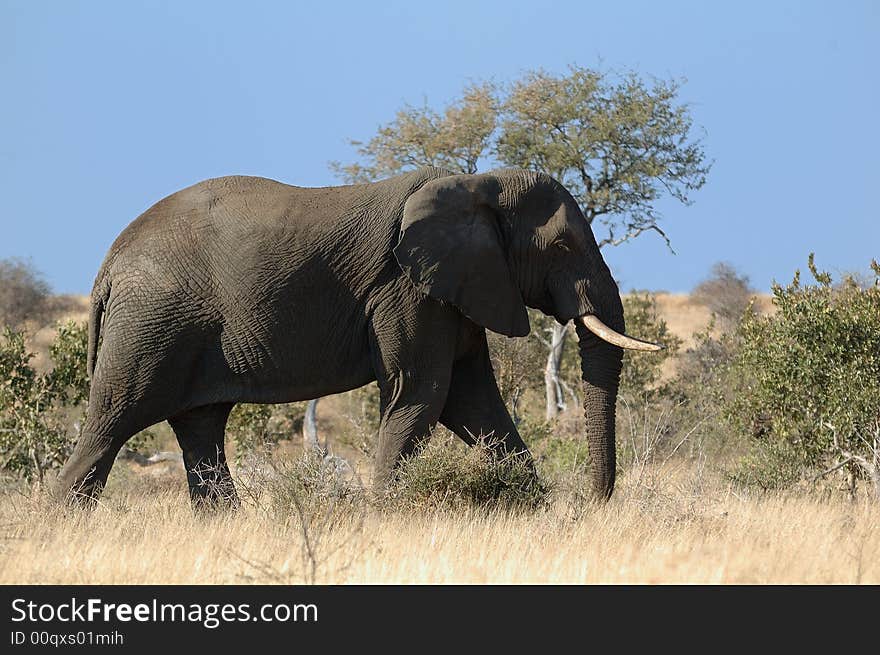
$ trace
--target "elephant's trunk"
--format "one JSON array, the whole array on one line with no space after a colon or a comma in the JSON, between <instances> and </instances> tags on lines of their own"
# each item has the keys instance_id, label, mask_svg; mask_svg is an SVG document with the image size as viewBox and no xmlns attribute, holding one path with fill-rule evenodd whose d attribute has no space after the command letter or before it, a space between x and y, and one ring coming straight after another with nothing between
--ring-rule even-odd
<instances>
[{"instance_id":1,"label":"elephant's trunk","mask_svg":"<svg viewBox=\"0 0 880 655\"><path fill-rule=\"evenodd\" d=\"M585 426L591 462L590 467L591 484L596 495L602 499L609 499L614 489L616 466L615 431L615 409L623 352L621 348L603 341L585 327L582 322L576 320L576 328L579 340L583 381Z\"/></svg>"}]
</instances>

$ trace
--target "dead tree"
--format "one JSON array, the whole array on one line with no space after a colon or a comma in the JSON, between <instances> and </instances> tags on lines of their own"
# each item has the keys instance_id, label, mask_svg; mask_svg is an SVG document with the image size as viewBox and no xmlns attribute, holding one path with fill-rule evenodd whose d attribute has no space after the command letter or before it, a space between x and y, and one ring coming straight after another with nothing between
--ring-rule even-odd
<instances>
[{"instance_id":1,"label":"dead tree","mask_svg":"<svg viewBox=\"0 0 880 655\"><path fill-rule=\"evenodd\" d=\"M304 451L320 451L321 447L318 440L316 417L316 411L317 405L320 399L313 399L308 402L304 416L303 427L303 447Z\"/></svg>"},{"instance_id":2,"label":"dead tree","mask_svg":"<svg viewBox=\"0 0 880 655\"><path fill-rule=\"evenodd\" d=\"M565 396L560 377L561 363L569 324L564 325L554 322L552 326L548 331L550 338L549 342L544 342L548 349L548 354L544 373L546 406L545 417L547 421L555 420L559 413L566 409Z\"/></svg>"}]
</instances>

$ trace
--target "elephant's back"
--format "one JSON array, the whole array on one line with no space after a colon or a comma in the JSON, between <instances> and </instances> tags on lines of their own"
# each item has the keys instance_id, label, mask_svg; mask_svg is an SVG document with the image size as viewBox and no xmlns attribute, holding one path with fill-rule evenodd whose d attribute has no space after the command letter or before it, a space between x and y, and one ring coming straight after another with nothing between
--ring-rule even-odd
<instances>
[{"instance_id":1,"label":"elephant's back","mask_svg":"<svg viewBox=\"0 0 880 655\"><path fill-rule=\"evenodd\" d=\"M428 180L447 175L448 171L428 167L376 183L312 188L289 185L268 178L248 176L230 176L208 179L176 192L160 200L136 218L123 230L110 247L95 284L114 269L137 267L139 263L156 267L172 259L180 263L197 263L210 253L223 258L235 251L251 249L303 250L312 247L319 249L349 238L354 231L375 250L396 237L399 220L395 220L408 196Z\"/></svg>"},{"instance_id":2,"label":"elephant's back","mask_svg":"<svg viewBox=\"0 0 880 655\"><path fill-rule=\"evenodd\" d=\"M111 312L143 312L142 304L148 303L150 313L157 318L179 311L189 312L198 307L216 307L218 296L223 289L238 286L245 273L240 263L246 260L248 251L259 250L273 219L283 214L296 188L266 178L231 176L206 180L176 192L157 202L134 220L121 232L109 250L96 279L94 294L109 288ZM199 318L199 323L215 322L219 318L214 311L205 311Z\"/></svg>"},{"instance_id":3,"label":"elephant's back","mask_svg":"<svg viewBox=\"0 0 880 655\"><path fill-rule=\"evenodd\" d=\"M108 252L107 262L128 251L157 252L196 245L204 247L210 239L260 238L265 233L278 238L280 232L306 233L310 228L326 230L334 220L357 214L365 207L377 208L382 198L394 199L387 187L403 186L394 179L372 184L309 188L294 186L263 177L243 176L228 176L205 180L176 192L160 200L136 218L120 233Z\"/></svg>"},{"instance_id":4,"label":"elephant's back","mask_svg":"<svg viewBox=\"0 0 880 655\"><path fill-rule=\"evenodd\" d=\"M244 212L255 215L273 207L280 211L296 188L267 178L243 176L228 176L205 180L171 194L157 202L132 221L119 235L110 247L107 259L110 260L131 249L166 249L178 245L182 246L202 231L215 227L218 218L237 211L240 218L246 218Z\"/></svg>"}]
</instances>

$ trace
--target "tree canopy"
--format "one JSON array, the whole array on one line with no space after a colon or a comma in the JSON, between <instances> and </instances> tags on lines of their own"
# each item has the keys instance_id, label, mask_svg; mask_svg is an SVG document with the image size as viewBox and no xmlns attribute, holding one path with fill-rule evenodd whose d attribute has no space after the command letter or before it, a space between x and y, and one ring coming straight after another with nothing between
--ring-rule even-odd
<instances>
[{"instance_id":1,"label":"tree canopy","mask_svg":"<svg viewBox=\"0 0 880 655\"><path fill-rule=\"evenodd\" d=\"M473 173L495 166L521 167L547 173L565 185L579 203L587 220L592 224L600 245L618 245L652 229L668 241L658 223L663 219L656 204L664 195L689 205L691 193L701 188L711 167L695 129L688 105L679 100L680 80L646 80L633 72L614 74L572 65L566 74L555 75L539 69L504 87L486 82L470 85L440 113L427 106L405 106L367 142L350 140L360 158L352 164L331 163L331 167L343 180L353 183L371 181L427 165L444 167L458 173Z\"/></svg>"}]
</instances>

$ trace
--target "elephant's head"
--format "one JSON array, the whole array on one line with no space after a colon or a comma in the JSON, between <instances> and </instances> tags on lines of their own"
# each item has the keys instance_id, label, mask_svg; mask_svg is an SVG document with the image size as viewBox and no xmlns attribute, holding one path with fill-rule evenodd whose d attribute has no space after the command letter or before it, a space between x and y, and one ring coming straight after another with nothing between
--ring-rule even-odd
<instances>
[{"instance_id":1,"label":"elephant's head","mask_svg":"<svg viewBox=\"0 0 880 655\"><path fill-rule=\"evenodd\" d=\"M582 365L586 427L592 462L591 472L593 488L602 498L611 496L615 479L615 408L623 349L656 350L660 347L625 335L623 310L618 288L602 256L590 227L572 196L552 177L523 170L507 170L475 175L451 175L428 182L410 197L405 204L399 244L394 250L398 262L419 289L436 299L453 304L477 324L507 336L524 336L530 332L526 306L535 308L563 323L575 319Z\"/></svg>"}]
</instances>

